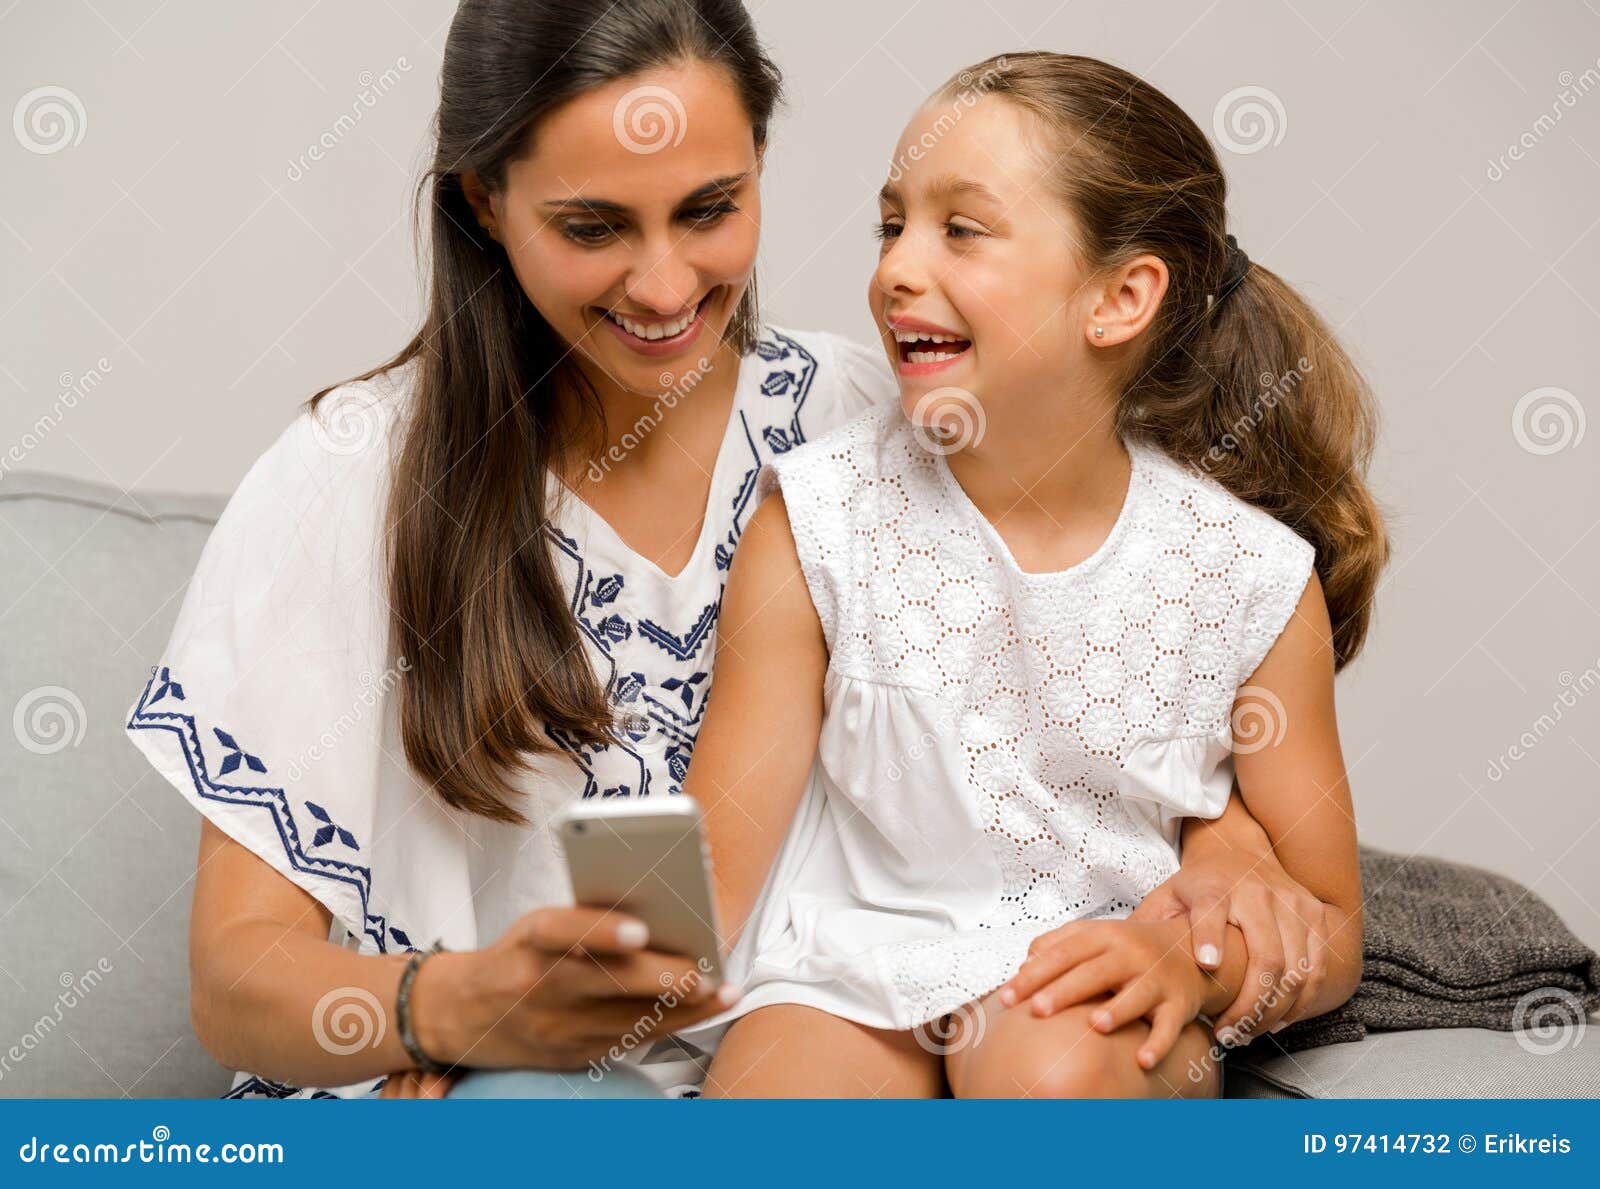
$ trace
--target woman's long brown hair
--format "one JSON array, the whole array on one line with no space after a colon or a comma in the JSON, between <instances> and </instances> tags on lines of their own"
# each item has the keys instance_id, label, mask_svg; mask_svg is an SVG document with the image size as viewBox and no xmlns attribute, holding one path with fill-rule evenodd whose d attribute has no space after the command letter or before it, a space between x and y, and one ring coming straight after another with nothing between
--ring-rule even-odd
<instances>
[{"instance_id":1,"label":"woman's long brown hair","mask_svg":"<svg viewBox=\"0 0 1600 1189\"><path fill-rule=\"evenodd\" d=\"M453 808L499 821L524 822L513 777L529 754L554 751L553 734L576 746L611 742L614 710L584 648L547 540L547 474L576 429L557 422L559 392L575 397L597 416L592 392L563 344L529 302L499 245L480 228L462 192L461 174L474 170L492 192L544 113L586 90L657 67L702 60L728 72L762 147L782 83L739 0L634 0L601 6L582 0L465 0L454 18L444 53L434 162L419 192L419 214L428 216L430 282L422 330L399 354L358 381L410 364L415 374L403 432L395 450L385 532L393 645L411 664L398 688L402 741L409 765ZM752 349L756 323L753 282L735 312L728 337L742 352Z\"/></svg>"},{"instance_id":2,"label":"woman's long brown hair","mask_svg":"<svg viewBox=\"0 0 1600 1189\"><path fill-rule=\"evenodd\" d=\"M1357 655L1367 634L1378 576L1390 553L1384 524L1364 479L1377 422L1369 388L1320 316L1279 276L1254 261L1226 299L1213 303L1227 270L1226 183L1214 150L1196 124L1164 94L1125 70L1092 58L1027 51L997 56L963 70L937 93L952 98L981 78L984 93L1003 96L1039 118L1045 130L1052 180L1077 223L1090 269L1112 269L1148 252L1167 264L1170 285L1144 337L1148 345L1132 365L1117 412L1119 432L1150 443L1283 521L1313 545L1332 625L1336 665L1341 668Z\"/></svg>"}]
</instances>

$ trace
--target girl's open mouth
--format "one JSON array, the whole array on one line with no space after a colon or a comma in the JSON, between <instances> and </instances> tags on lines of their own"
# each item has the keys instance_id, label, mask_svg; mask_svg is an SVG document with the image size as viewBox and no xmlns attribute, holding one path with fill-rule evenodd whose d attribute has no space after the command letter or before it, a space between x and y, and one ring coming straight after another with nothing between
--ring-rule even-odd
<instances>
[{"instance_id":1,"label":"girl's open mouth","mask_svg":"<svg viewBox=\"0 0 1600 1189\"><path fill-rule=\"evenodd\" d=\"M930 374L948 367L965 356L972 347L971 341L954 335L913 330L894 329L893 333L896 341L900 374L911 376Z\"/></svg>"}]
</instances>

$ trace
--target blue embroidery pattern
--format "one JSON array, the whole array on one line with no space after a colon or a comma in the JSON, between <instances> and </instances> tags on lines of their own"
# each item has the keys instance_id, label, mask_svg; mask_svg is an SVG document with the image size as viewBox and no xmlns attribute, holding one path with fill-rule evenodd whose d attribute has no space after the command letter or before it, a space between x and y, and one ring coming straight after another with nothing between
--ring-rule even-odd
<instances>
[{"instance_id":1,"label":"blue embroidery pattern","mask_svg":"<svg viewBox=\"0 0 1600 1189\"><path fill-rule=\"evenodd\" d=\"M615 606L625 594L625 578L619 574L597 574L587 563L577 542L549 526L546 531L556 553L569 559L574 576L568 601L582 636L594 646L603 679L622 715L619 742L606 747L584 746L548 727L547 735L570 756L584 776L583 797L648 796L663 782L669 795L681 792L711 682L710 666L700 663L714 635L726 576L752 504L760 469L774 455L787 452L806 440L800 416L818 371L815 357L795 340L770 330L757 343L756 354L767 369L758 387L762 397L754 409L738 408L737 419L748 459L726 511L728 526L712 555L718 582L717 593L680 632L648 617L632 618ZM619 647L636 639L654 646L646 655L662 660L660 667L639 662L637 647L627 650L630 664L624 671L617 657Z\"/></svg>"},{"instance_id":2,"label":"blue embroidery pattern","mask_svg":"<svg viewBox=\"0 0 1600 1189\"><path fill-rule=\"evenodd\" d=\"M175 705L186 701L182 685L172 677L169 667L152 668L152 675L127 724L127 730L155 730L172 732L181 745L197 795L207 799L234 805L255 805L270 815L292 868L353 887L360 901L365 933L380 952L390 952L390 940L406 951L414 950L408 935L368 908L372 874L367 866L312 852L335 841L359 855L360 847L352 832L335 822L324 808L308 800L301 803L319 824L308 847L302 845L302 834L287 792L281 787L222 784L210 775L195 718ZM245 750L230 732L213 726L212 732L224 750L217 777L245 769L267 776L269 768L261 758Z\"/></svg>"}]
</instances>

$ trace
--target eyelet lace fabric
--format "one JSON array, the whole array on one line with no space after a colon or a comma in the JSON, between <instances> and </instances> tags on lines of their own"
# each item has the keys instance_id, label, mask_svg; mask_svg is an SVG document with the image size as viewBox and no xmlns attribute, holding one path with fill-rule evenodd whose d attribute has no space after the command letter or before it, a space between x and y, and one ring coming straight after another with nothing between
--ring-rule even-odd
<instances>
[{"instance_id":1,"label":"eyelet lace fabric","mask_svg":"<svg viewBox=\"0 0 1600 1189\"><path fill-rule=\"evenodd\" d=\"M820 754L853 887L832 891L799 877L795 912L812 914L808 943L783 934L788 950L765 968L818 958L799 949L831 945L835 981L856 988L853 1017L881 1026L916 1027L987 993L1016 971L1032 938L1073 919L1125 916L1178 866L1176 826L1184 815L1220 815L1231 787L1230 716L1236 696L1292 613L1311 571L1312 549L1286 526L1146 446L1130 445L1132 469L1124 507L1105 543L1084 562L1056 573L1025 573L961 489L942 458L924 449L897 407L874 412L779 460L762 476L765 488L781 486L801 563L830 648L829 705ZM849 954L848 929L816 922L816 903L833 894L850 922L875 903L886 917L858 931L866 947Z\"/></svg>"}]
</instances>

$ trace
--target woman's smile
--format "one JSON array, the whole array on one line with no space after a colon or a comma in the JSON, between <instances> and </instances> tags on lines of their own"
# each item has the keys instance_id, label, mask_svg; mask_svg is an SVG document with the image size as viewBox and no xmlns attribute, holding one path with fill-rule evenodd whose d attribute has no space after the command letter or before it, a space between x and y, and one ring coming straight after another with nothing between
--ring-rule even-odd
<instances>
[{"instance_id":1,"label":"woman's smile","mask_svg":"<svg viewBox=\"0 0 1600 1189\"><path fill-rule=\"evenodd\" d=\"M692 346L700 336L705 324L705 315L713 299L724 287L719 285L710 290L689 310L667 318L656 315L642 316L593 306L601 315L600 320L619 342L637 354L656 357L671 356Z\"/></svg>"}]
</instances>

